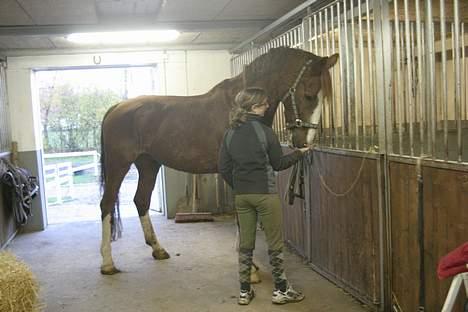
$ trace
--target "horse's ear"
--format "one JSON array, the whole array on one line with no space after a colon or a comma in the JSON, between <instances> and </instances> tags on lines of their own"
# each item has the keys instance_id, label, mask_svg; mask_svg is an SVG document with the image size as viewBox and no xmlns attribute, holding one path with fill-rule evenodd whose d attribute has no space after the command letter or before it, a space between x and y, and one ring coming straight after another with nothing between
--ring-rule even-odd
<instances>
[{"instance_id":1,"label":"horse's ear","mask_svg":"<svg viewBox=\"0 0 468 312\"><path fill-rule=\"evenodd\" d=\"M335 53L337 54L334 54L326 58L326 68L328 69L332 67L336 64L337 60L338 60L339 54Z\"/></svg>"}]
</instances>

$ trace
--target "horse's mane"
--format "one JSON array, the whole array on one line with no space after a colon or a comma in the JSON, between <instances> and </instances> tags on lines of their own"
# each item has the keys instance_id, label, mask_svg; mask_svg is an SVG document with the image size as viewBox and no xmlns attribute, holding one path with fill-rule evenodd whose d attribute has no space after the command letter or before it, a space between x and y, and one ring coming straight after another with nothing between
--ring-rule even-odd
<instances>
[{"instance_id":1,"label":"horse's mane","mask_svg":"<svg viewBox=\"0 0 468 312\"><path fill-rule=\"evenodd\" d=\"M298 72L292 72L293 76L298 74L301 67L310 59L316 59L316 61L320 62L320 66L323 68L320 73L323 98L329 98L332 94L332 83L328 68L325 67L323 63L326 59L322 58L304 50L286 47L278 47L271 49L266 53L258 57L250 64L245 67L243 74L244 85L249 85L250 82L264 78L265 73L273 71L270 69L275 67L275 72L279 73L288 72L283 70L287 66L292 68L296 67ZM292 59L295 63L291 64ZM312 66L316 66L313 62Z\"/></svg>"}]
</instances>

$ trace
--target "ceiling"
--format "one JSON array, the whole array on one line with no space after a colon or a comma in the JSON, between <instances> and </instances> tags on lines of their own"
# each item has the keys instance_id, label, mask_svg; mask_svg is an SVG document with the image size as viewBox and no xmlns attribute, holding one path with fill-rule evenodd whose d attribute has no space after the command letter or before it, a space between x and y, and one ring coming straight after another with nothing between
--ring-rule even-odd
<instances>
[{"instance_id":1,"label":"ceiling","mask_svg":"<svg viewBox=\"0 0 468 312\"><path fill-rule=\"evenodd\" d=\"M137 49L150 48L223 49L232 49L290 11L307 1L299 0L0 0L0 55L20 55L83 50ZM80 45L68 42L64 37L69 33L78 32L156 29L169 29L178 29L181 33L180 37L171 44L143 46L105 45Z\"/></svg>"}]
</instances>

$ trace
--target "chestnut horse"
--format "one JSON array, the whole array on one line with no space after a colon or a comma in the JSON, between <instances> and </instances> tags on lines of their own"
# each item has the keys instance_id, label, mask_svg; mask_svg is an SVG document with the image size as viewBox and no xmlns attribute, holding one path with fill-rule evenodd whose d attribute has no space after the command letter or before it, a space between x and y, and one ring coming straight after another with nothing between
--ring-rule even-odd
<instances>
[{"instance_id":1,"label":"chestnut horse","mask_svg":"<svg viewBox=\"0 0 468 312\"><path fill-rule=\"evenodd\" d=\"M170 256L158 241L148 214L151 195L159 169L163 165L178 170L193 173L217 173L218 152L223 135L228 126L230 112L234 104L233 99L240 90L248 86L262 87L269 96L270 106L264 117L266 124L271 126L276 109L280 101L284 103L286 123L292 134L292 142L294 146L302 146L312 142L321 114L322 100L330 95L332 90L329 70L336 62L338 56L320 57L302 50L282 47L272 49L267 53L256 58L250 65L246 66L243 73L233 78L222 81L205 94L196 96L142 96L124 101L110 108L103 119L101 137L101 174L103 186L103 196L100 204L102 216L102 239L101 250L102 258L101 273L112 274L119 272L114 265L111 252L111 224L117 222L113 216L120 186L131 165L135 164L139 174L138 186L134 199L140 218L146 243L152 247L154 259L166 259Z\"/></svg>"}]
</instances>

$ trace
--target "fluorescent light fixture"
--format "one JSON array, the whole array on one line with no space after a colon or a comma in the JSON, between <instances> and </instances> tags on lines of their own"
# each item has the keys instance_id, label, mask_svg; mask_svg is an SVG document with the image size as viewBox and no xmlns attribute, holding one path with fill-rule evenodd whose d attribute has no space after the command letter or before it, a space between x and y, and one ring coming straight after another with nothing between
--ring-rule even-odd
<instances>
[{"instance_id":1,"label":"fluorescent light fixture","mask_svg":"<svg viewBox=\"0 0 468 312\"><path fill-rule=\"evenodd\" d=\"M180 34L177 30L146 30L144 31L133 31L111 32L76 33L71 34L66 37L67 40L72 42L84 44L120 44L143 43L166 42L176 40Z\"/></svg>"}]
</instances>

